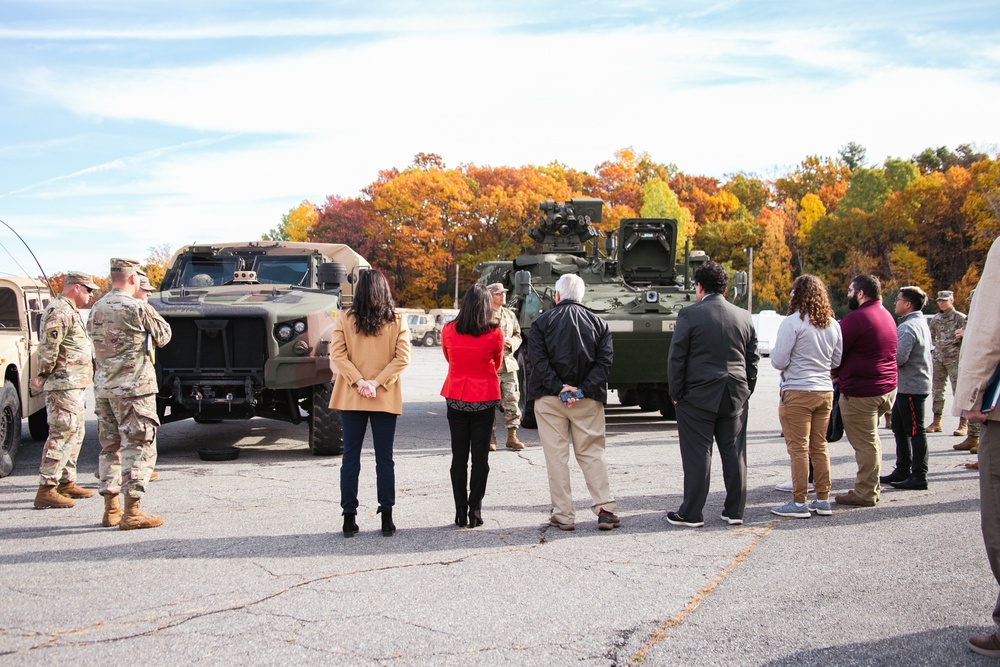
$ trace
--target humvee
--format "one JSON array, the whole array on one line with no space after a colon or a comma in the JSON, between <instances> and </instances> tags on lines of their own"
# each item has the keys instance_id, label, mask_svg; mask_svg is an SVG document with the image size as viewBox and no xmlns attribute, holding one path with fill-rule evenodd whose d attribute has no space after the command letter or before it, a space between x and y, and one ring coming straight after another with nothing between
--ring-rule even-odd
<instances>
[{"instance_id":1,"label":"humvee","mask_svg":"<svg viewBox=\"0 0 1000 667\"><path fill-rule=\"evenodd\" d=\"M172 340L155 355L158 384L157 407L162 424L189 418L201 423L262 417L295 423L309 422L309 450L316 455L342 454L342 426L339 412L328 407L337 371L331 359L333 318L351 301L358 272L371 267L363 257L343 244L258 241L192 245L181 248L172 257L159 291L148 300L172 327Z\"/></svg>"}]
</instances>

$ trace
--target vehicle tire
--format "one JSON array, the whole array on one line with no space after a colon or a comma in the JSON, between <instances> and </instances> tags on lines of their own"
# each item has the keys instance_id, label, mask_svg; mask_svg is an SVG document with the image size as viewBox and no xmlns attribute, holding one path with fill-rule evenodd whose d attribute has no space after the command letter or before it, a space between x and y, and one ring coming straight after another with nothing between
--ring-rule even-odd
<instances>
[{"instance_id":1,"label":"vehicle tire","mask_svg":"<svg viewBox=\"0 0 1000 667\"><path fill-rule=\"evenodd\" d=\"M329 404L332 393L333 384L323 384L314 386L309 425L309 439L308 443L311 453L316 456L326 456L341 455L343 451L343 436L342 423L340 411L330 408Z\"/></svg>"},{"instance_id":2,"label":"vehicle tire","mask_svg":"<svg viewBox=\"0 0 1000 667\"><path fill-rule=\"evenodd\" d=\"M676 420L676 410L672 400L667 399L661 403L660 413L663 418L670 420Z\"/></svg>"},{"instance_id":3,"label":"vehicle tire","mask_svg":"<svg viewBox=\"0 0 1000 667\"><path fill-rule=\"evenodd\" d=\"M47 419L47 411L44 407L28 417L29 431L32 440L36 441L43 442L47 439L49 430Z\"/></svg>"},{"instance_id":4,"label":"vehicle tire","mask_svg":"<svg viewBox=\"0 0 1000 667\"><path fill-rule=\"evenodd\" d=\"M220 419L212 419L206 418L199 416L194 416L193 419L196 423L201 424L215 424L220 423L224 420Z\"/></svg>"},{"instance_id":5,"label":"vehicle tire","mask_svg":"<svg viewBox=\"0 0 1000 667\"><path fill-rule=\"evenodd\" d=\"M425 347L433 347L435 344L435 338L432 332L428 332L422 337L421 344Z\"/></svg>"},{"instance_id":6,"label":"vehicle tire","mask_svg":"<svg viewBox=\"0 0 1000 667\"><path fill-rule=\"evenodd\" d=\"M638 400L636 392L633 388L628 390L618 390L619 404L626 407L638 405Z\"/></svg>"},{"instance_id":7,"label":"vehicle tire","mask_svg":"<svg viewBox=\"0 0 1000 667\"><path fill-rule=\"evenodd\" d=\"M13 470L15 457L21 441L21 409L17 390L11 381L5 381L0 396L0 477L8 475Z\"/></svg>"}]
</instances>

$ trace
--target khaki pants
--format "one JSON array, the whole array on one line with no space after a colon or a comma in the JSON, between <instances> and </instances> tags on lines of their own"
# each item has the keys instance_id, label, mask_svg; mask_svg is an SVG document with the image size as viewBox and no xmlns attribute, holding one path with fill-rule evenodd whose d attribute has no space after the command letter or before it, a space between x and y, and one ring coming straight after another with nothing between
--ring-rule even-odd
<instances>
[{"instance_id":1,"label":"khaki pants","mask_svg":"<svg viewBox=\"0 0 1000 667\"><path fill-rule=\"evenodd\" d=\"M793 487L793 500L805 504L807 497L810 458L814 467L814 484L817 500L828 500L831 486L830 477L830 465L826 439L826 434L832 407L833 392L805 391L782 391L779 409L779 418L790 458Z\"/></svg>"},{"instance_id":2,"label":"khaki pants","mask_svg":"<svg viewBox=\"0 0 1000 667\"><path fill-rule=\"evenodd\" d=\"M849 397L842 394L839 400L841 415L847 437L855 451L858 470L854 491L856 495L865 500L878 502L880 490L879 480L881 456L881 445L878 433L880 419L891 410L897 392L894 388L890 393L871 397Z\"/></svg>"},{"instance_id":3,"label":"khaki pants","mask_svg":"<svg viewBox=\"0 0 1000 667\"><path fill-rule=\"evenodd\" d=\"M616 503L610 492L607 468L604 458L605 446L605 412L603 404L592 399L582 399L571 407L566 406L557 396L544 396L535 401L534 406L539 436L544 453L553 510L552 518L563 524L575 524L575 514L572 497L568 462L571 444L593 501L591 508L596 516L601 508L613 514L616 510Z\"/></svg>"},{"instance_id":4,"label":"khaki pants","mask_svg":"<svg viewBox=\"0 0 1000 667\"><path fill-rule=\"evenodd\" d=\"M1000 584L1000 422L988 420L981 430L981 442L978 450L981 504L981 527L989 563L996 580ZM999 596L993 614L993 621L1000 629L1000 598Z\"/></svg>"}]
</instances>

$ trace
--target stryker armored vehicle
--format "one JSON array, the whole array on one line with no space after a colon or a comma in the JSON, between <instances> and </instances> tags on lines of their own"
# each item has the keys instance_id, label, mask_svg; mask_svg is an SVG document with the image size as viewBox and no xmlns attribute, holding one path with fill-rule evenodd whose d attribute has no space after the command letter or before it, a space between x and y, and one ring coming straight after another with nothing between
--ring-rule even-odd
<instances>
[{"instance_id":1,"label":"stryker armored vehicle","mask_svg":"<svg viewBox=\"0 0 1000 667\"><path fill-rule=\"evenodd\" d=\"M522 255L510 261L484 262L477 267L481 283L501 282L511 291L508 305L517 314L525 341L532 323L540 314L554 306L554 285L561 275L573 272L581 277L587 286L583 304L607 322L613 338L614 357L609 376L609 388L616 391L622 406L639 405L643 411L659 411L664 418L674 419L674 407L668 393L667 356L678 309L692 302L695 292L690 280L692 266L709 261L705 253L689 253L681 267L676 266L677 221L670 219L622 219L618 230L606 232L601 244L601 233L593 226L601 221L603 204L601 199L575 198L561 205L549 200L538 205L544 215L528 234L537 244L537 254ZM533 407L521 391L524 426L535 427ZM525 344L519 350L521 388L526 374L530 372Z\"/></svg>"},{"instance_id":2,"label":"stryker armored vehicle","mask_svg":"<svg viewBox=\"0 0 1000 667\"><path fill-rule=\"evenodd\" d=\"M148 300L172 327L172 340L154 355L159 389L157 403L161 424L188 418L203 423L262 417L309 425L308 447L315 456L342 453L342 426L339 412L328 407L337 370L331 359L332 327L338 311L351 300L358 272L371 266L347 245L335 244L260 241L183 246L172 258L159 291Z\"/></svg>"}]
</instances>

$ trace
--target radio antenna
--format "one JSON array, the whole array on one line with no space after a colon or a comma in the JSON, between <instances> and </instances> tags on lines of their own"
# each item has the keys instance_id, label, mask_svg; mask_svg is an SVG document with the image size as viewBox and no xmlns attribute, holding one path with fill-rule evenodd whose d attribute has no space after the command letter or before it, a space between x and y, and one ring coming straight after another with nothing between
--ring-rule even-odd
<instances>
[{"instance_id":1,"label":"radio antenna","mask_svg":"<svg viewBox=\"0 0 1000 667\"><path fill-rule=\"evenodd\" d=\"M44 280L49 289L50 294L54 299L55 293L47 276L39 261L28 244L26 242L14 228L0 218L0 222L12 232L23 244L31 255L39 269Z\"/></svg>"}]
</instances>

